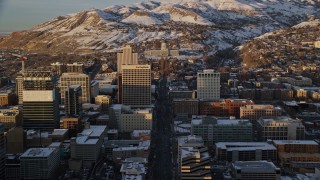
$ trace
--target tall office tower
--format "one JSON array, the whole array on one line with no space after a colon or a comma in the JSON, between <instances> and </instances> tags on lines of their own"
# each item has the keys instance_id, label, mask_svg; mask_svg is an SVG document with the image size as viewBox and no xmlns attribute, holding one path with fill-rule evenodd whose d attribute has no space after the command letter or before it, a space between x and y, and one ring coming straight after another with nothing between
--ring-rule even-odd
<instances>
[{"instance_id":1,"label":"tall office tower","mask_svg":"<svg viewBox=\"0 0 320 180\"><path fill-rule=\"evenodd\" d=\"M16 80L16 91L18 98L18 103L20 106L23 102L23 75L22 73L18 73Z\"/></svg>"},{"instance_id":2,"label":"tall office tower","mask_svg":"<svg viewBox=\"0 0 320 180\"><path fill-rule=\"evenodd\" d=\"M56 71L59 76L63 74L61 73L65 73L67 69L65 64L58 62L54 63L51 64L51 65L55 71Z\"/></svg>"},{"instance_id":3,"label":"tall office tower","mask_svg":"<svg viewBox=\"0 0 320 180\"><path fill-rule=\"evenodd\" d=\"M5 158L6 152L5 143L4 130L4 126L1 122L0 125L0 179L5 179Z\"/></svg>"},{"instance_id":4,"label":"tall office tower","mask_svg":"<svg viewBox=\"0 0 320 180\"><path fill-rule=\"evenodd\" d=\"M120 73L119 72L117 76L118 82L118 95L117 100L118 104L122 104L122 98L123 100L122 94L123 96L122 91L122 74Z\"/></svg>"},{"instance_id":5,"label":"tall office tower","mask_svg":"<svg viewBox=\"0 0 320 180\"><path fill-rule=\"evenodd\" d=\"M69 116L79 116L81 111L81 105L79 100L82 93L81 86L79 85L72 85L67 88L68 89L64 92L65 94L65 105L66 115Z\"/></svg>"},{"instance_id":6,"label":"tall office tower","mask_svg":"<svg viewBox=\"0 0 320 180\"><path fill-rule=\"evenodd\" d=\"M23 125L24 129L29 129L52 130L58 127L59 119L59 113L58 104L59 106L58 94L56 88L56 78L51 71L45 71L31 70L24 73L24 79L23 102Z\"/></svg>"},{"instance_id":7,"label":"tall office tower","mask_svg":"<svg viewBox=\"0 0 320 180\"><path fill-rule=\"evenodd\" d=\"M220 97L220 73L215 71L211 69L207 69L197 73L197 98L200 99L219 99Z\"/></svg>"},{"instance_id":8,"label":"tall office tower","mask_svg":"<svg viewBox=\"0 0 320 180\"><path fill-rule=\"evenodd\" d=\"M79 63L75 62L76 63L68 64L67 65L67 69L66 69L68 73L84 73L84 65L83 63Z\"/></svg>"},{"instance_id":9,"label":"tall office tower","mask_svg":"<svg viewBox=\"0 0 320 180\"><path fill-rule=\"evenodd\" d=\"M82 89L82 94L80 98L80 103L90 103L91 97L90 91L91 87L91 83L90 78L88 75L81 73L63 73L61 77L60 78L60 83L61 101L63 105L65 102L65 93L62 92L64 92L72 85L80 85Z\"/></svg>"},{"instance_id":10,"label":"tall office tower","mask_svg":"<svg viewBox=\"0 0 320 180\"><path fill-rule=\"evenodd\" d=\"M123 53L117 53L117 69L118 73L121 73L123 69L122 66L125 64L138 64L138 53L132 53L132 47L129 45L125 45L127 46L123 47Z\"/></svg>"},{"instance_id":11,"label":"tall office tower","mask_svg":"<svg viewBox=\"0 0 320 180\"><path fill-rule=\"evenodd\" d=\"M122 67L123 71L122 78L122 103L125 105L129 105L135 107L143 107L150 106L151 104L151 72L150 65L123 65Z\"/></svg>"}]
</instances>

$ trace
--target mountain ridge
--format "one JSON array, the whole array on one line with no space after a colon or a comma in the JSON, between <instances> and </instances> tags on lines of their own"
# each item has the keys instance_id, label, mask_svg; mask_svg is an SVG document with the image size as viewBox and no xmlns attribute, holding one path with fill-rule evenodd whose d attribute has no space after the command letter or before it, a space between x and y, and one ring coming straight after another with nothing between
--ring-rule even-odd
<instances>
[{"instance_id":1,"label":"mountain ridge","mask_svg":"<svg viewBox=\"0 0 320 180\"><path fill-rule=\"evenodd\" d=\"M51 20L35 26L31 30L14 33L7 37L0 39L0 48L24 49L23 50L42 52L87 53L116 51L121 48L123 44L130 43L140 45L157 40L177 40L182 50L199 50L205 55L211 55L218 51L237 46L252 38L271 31L292 26L301 22L308 18L308 16L319 14L316 2L311 0L306 1L298 0L259 0L255 1L233 0L185 0L178 3L172 2L146 2L127 5L116 5L101 9L93 9L63 16L59 16Z\"/></svg>"}]
</instances>

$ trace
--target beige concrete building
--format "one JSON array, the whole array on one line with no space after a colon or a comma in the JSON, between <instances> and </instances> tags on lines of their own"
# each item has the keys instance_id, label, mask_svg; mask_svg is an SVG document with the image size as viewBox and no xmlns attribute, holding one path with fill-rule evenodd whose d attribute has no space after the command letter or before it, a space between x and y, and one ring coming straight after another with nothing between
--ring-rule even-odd
<instances>
[{"instance_id":1,"label":"beige concrete building","mask_svg":"<svg viewBox=\"0 0 320 180\"><path fill-rule=\"evenodd\" d=\"M207 69L200 72L198 72L197 75L197 98L200 99L219 99L220 97L220 73L218 72L216 72L212 69Z\"/></svg>"},{"instance_id":2,"label":"beige concrete building","mask_svg":"<svg viewBox=\"0 0 320 180\"><path fill-rule=\"evenodd\" d=\"M280 117L273 118L261 117L258 121L257 125L258 133L258 139L261 141L265 141L269 139L272 140L303 140L305 137L305 128L300 120L296 120L292 119L289 117L280 116Z\"/></svg>"},{"instance_id":3,"label":"beige concrete building","mask_svg":"<svg viewBox=\"0 0 320 180\"><path fill-rule=\"evenodd\" d=\"M315 41L314 45L316 49L317 48L320 48L320 41Z\"/></svg>"},{"instance_id":4,"label":"beige concrete building","mask_svg":"<svg viewBox=\"0 0 320 180\"><path fill-rule=\"evenodd\" d=\"M163 57L174 56L179 56L179 50L177 49L168 49L166 43L161 43L161 49L155 50L149 50L144 52L144 55L149 56L159 56Z\"/></svg>"},{"instance_id":5,"label":"beige concrete building","mask_svg":"<svg viewBox=\"0 0 320 180\"><path fill-rule=\"evenodd\" d=\"M82 94L80 97L80 103L90 103L91 97L90 98L91 94L90 92L91 84L90 78L88 75L81 73L63 73L61 77L60 78L60 87L61 97L61 101L64 105L65 97L65 93L69 86L74 85L79 85L81 86Z\"/></svg>"},{"instance_id":6,"label":"beige concrete building","mask_svg":"<svg viewBox=\"0 0 320 180\"><path fill-rule=\"evenodd\" d=\"M122 73L122 65L131 64L138 64L138 53L133 53L132 51L132 47L129 45L125 45L127 46L123 47L123 52L121 53L117 53L117 69L118 73Z\"/></svg>"},{"instance_id":7,"label":"beige concrete building","mask_svg":"<svg viewBox=\"0 0 320 180\"><path fill-rule=\"evenodd\" d=\"M110 96L106 95L98 95L95 99L95 104L100 104L101 106L101 110L104 114L105 113L109 112L109 108L111 104L112 100Z\"/></svg>"},{"instance_id":8,"label":"beige concrete building","mask_svg":"<svg viewBox=\"0 0 320 180\"><path fill-rule=\"evenodd\" d=\"M123 69L122 78L122 102L124 105L128 105L138 107L143 107L150 106L151 104L151 72L150 65L122 65L122 71Z\"/></svg>"},{"instance_id":9,"label":"beige concrete building","mask_svg":"<svg viewBox=\"0 0 320 180\"><path fill-rule=\"evenodd\" d=\"M272 105L260 105L257 104L253 105L248 105L241 107L240 108L240 118L245 119L249 119L254 126L256 126L256 120L257 120L261 117L274 117L281 116L282 112L282 109L279 107L275 107Z\"/></svg>"},{"instance_id":10,"label":"beige concrete building","mask_svg":"<svg viewBox=\"0 0 320 180\"><path fill-rule=\"evenodd\" d=\"M120 115L118 124L120 133L121 132L132 132L135 130L152 130L153 118L152 114L153 110L152 108L147 108L143 109L138 109L122 110L121 115Z\"/></svg>"},{"instance_id":11,"label":"beige concrete building","mask_svg":"<svg viewBox=\"0 0 320 180\"><path fill-rule=\"evenodd\" d=\"M5 128L5 131L7 131L12 128L17 126L21 126L22 124L22 116L21 112L17 109L0 109L0 123L3 123Z\"/></svg>"}]
</instances>

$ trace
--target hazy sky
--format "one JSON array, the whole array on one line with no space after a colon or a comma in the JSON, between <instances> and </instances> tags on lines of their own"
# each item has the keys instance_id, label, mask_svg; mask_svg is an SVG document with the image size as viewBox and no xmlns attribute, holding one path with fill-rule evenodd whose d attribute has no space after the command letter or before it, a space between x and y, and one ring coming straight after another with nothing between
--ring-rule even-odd
<instances>
[{"instance_id":1,"label":"hazy sky","mask_svg":"<svg viewBox=\"0 0 320 180\"><path fill-rule=\"evenodd\" d=\"M127 4L145 1L148 0L0 0L0 32L6 32L17 31L31 28L33 26L51 19L60 15L64 15L92 8L102 9L108 6L116 4Z\"/></svg>"}]
</instances>

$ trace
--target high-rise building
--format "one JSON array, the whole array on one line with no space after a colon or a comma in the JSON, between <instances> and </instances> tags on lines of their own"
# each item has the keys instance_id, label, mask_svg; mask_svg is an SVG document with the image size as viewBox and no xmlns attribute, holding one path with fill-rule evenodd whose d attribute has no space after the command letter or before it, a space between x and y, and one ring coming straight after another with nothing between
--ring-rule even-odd
<instances>
[{"instance_id":1,"label":"high-rise building","mask_svg":"<svg viewBox=\"0 0 320 180\"><path fill-rule=\"evenodd\" d=\"M65 104L65 93L62 92L64 92L72 85L80 85L82 89L82 94L80 98L80 103L90 103L91 98L90 97L90 91L91 85L90 78L88 75L81 73L63 73L61 77L60 78L60 84L61 100L62 104Z\"/></svg>"},{"instance_id":2,"label":"high-rise building","mask_svg":"<svg viewBox=\"0 0 320 180\"><path fill-rule=\"evenodd\" d=\"M26 71L24 74L24 79L23 102L23 127L26 129L52 130L57 127L59 122L58 95L56 88L56 79L54 75L51 71L41 71L34 70L30 71Z\"/></svg>"},{"instance_id":3,"label":"high-rise building","mask_svg":"<svg viewBox=\"0 0 320 180\"><path fill-rule=\"evenodd\" d=\"M67 63L67 67L66 69L68 73L84 73L84 65L83 63L79 63L75 62L76 63L68 64Z\"/></svg>"},{"instance_id":4,"label":"high-rise building","mask_svg":"<svg viewBox=\"0 0 320 180\"><path fill-rule=\"evenodd\" d=\"M4 131L4 126L1 122L0 125L0 179L5 179L5 161L6 157L5 159L6 152L5 141L4 133L5 129Z\"/></svg>"},{"instance_id":5,"label":"high-rise building","mask_svg":"<svg viewBox=\"0 0 320 180\"><path fill-rule=\"evenodd\" d=\"M122 103L125 105L140 107L150 106L151 104L151 72L150 65L122 65L123 72L122 75Z\"/></svg>"},{"instance_id":6,"label":"high-rise building","mask_svg":"<svg viewBox=\"0 0 320 180\"><path fill-rule=\"evenodd\" d=\"M16 82L16 91L18 98L18 103L20 106L23 102L23 78L24 80L23 75L24 74L20 73L17 75Z\"/></svg>"},{"instance_id":7,"label":"high-rise building","mask_svg":"<svg viewBox=\"0 0 320 180\"><path fill-rule=\"evenodd\" d=\"M22 179L53 179L57 178L56 176L56 172L59 166L60 161L60 157L59 150L55 148L30 148L24 153L20 156L20 164L21 162L20 170L20 174Z\"/></svg>"},{"instance_id":8,"label":"high-rise building","mask_svg":"<svg viewBox=\"0 0 320 180\"><path fill-rule=\"evenodd\" d=\"M64 92L65 94L65 105L66 115L69 116L79 116L81 111L80 96L82 95L81 86L79 85L72 85L67 88L68 89Z\"/></svg>"},{"instance_id":9,"label":"high-rise building","mask_svg":"<svg viewBox=\"0 0 320 180\"><path fill-rule=\"evenodd\" d=\"M66 65L62 63L58 62L54 63L51 64L51 65L58 75L63 75L61 74L66 72Z\"/></svg>"},{"instance_id":10,"label":"high-rise building","mask_svg":"<svg viewBox=\"0 0 320 180\"><path fill-rule=\"evenodd\" d=\"M216 72L212 69L207 69L200 72L198 72L197 75L197 98L200 99L219 99L220 97L220 73L218 72Z\"/></svg>"},{"instance_id":11,"label":"high-rise building","mask_svg":"<svg viewBox=\"0 0 320 180\"><path fill-rule=\"evenodd\" d=\"M127 46L123 47L123 52L121 53L117 53L117 70L120 74L123 70L122 65L129 64L138 64L138 53L133 53L132 51L132 47L129 45L125 45Z\"/></svg>"}]
</instances>

